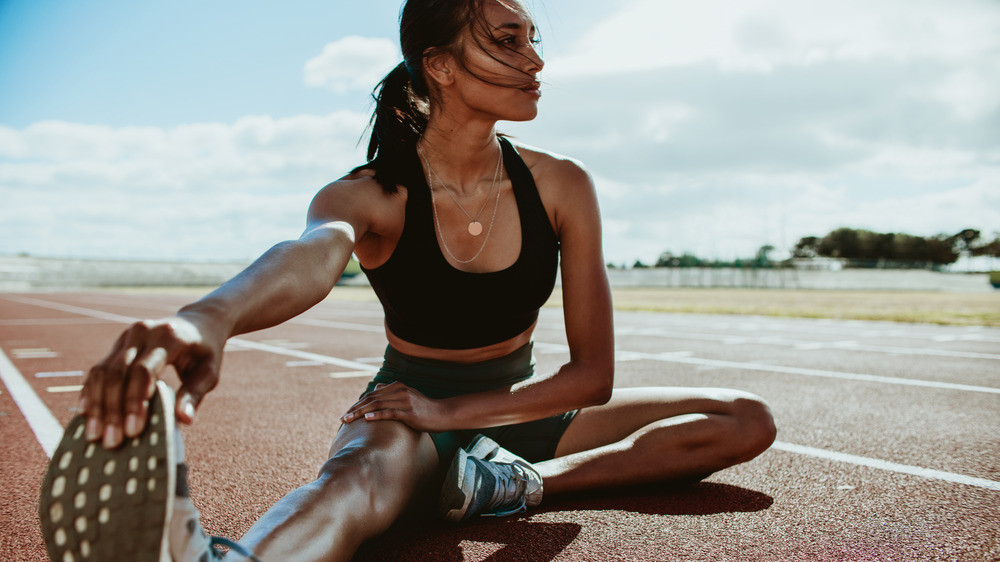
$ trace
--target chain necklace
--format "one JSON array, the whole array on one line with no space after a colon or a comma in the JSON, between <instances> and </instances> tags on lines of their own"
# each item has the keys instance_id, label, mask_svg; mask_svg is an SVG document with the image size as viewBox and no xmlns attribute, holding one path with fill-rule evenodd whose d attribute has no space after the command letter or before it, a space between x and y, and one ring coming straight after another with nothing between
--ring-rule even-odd
<instances>
[{"instance_id":1,"label":"chain necklace","mask_svg":"<svg viewBox=\"0 0 1000 562\"><path fill-rule=\"evenodd\" d=\"M446 241L440 225L434 194L434 190L430 175L438 179L444 189L451 194L447 187L433 171L419 144L417 150L430 174L427 179L431 198L433 215L437 231L444 249L455 262L462 264L467 264L476 260L483 251L491 233L495 222L500 196L502 190L497 188L497 184L500 173L502 161L502 150L498 160L490 193L496 188L497 194L494 209L483 241L477 252L470 258L466 260L460 259L451 251ZM452 195L457 206L472 220L468 227L469 234L477 237L482 231L482 225L477 220L470 216ZM485 209L486 201L479 212ZM477 229L472 225L479 225Z\"/></svg>"},{"instance_id":2,"label":"chain necklace","mask_svg":"<svg viewBox=\"0 0 1000 562\"><path fill-rule=\"evenodd\" d=\"M464 208L447 185L433 169L430 165L419 144L417 148L427 168L430 175L432 175L448 194L457 207L465 214L470 221L467 228L470 235L475 236L479 236L483 231L483 226L479 219L489 200L493 190L496 186L497 173L495 172L494 180L490 190L487 194L481 207L474 217ZM497 169L498 173L502 158L502 149L498 158Z\"/></svg>"}]
</instances>

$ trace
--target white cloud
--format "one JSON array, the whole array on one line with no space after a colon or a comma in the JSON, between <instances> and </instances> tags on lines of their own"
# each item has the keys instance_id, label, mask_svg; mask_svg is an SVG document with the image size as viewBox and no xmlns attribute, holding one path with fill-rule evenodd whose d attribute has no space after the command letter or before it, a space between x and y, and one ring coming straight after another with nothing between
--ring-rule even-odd
<instances>
[{"instance_id":1,"label":"white cloud","mask_svg":"<svg viewBox=\"0 0 1000 562\"><path fill-rule=\"evenodd\" d=\"M277 241L297 236L303 227L306 207L317 190L364 160L357 143L368 117L359 113L339 112L323 116L300 116L278 119L267 116L248 116L231 123L188 124L171 128L137 127L116 128L51 121L34 124L21 131L0 126L0 250L5 253L24 251L42 255L81 255L128 258L213 259L251 259Z\"/></svg>"},{"instance_id":2,"label":"white cloud","mask_svg":"<svg viewBox=\"0 0 1000 562\"><path fill-rule=\"evenodd\" d=\"M722 70L768 72L781 65L805 65L833 61L864 61L879 58L904 59L916 56L952 61L987 52L999 44L1000 12L991 0L956 0L944 6L935 0L845 0L838 2L803 2L799 0L760 0L756 1L708 0L693 3L681 0L632 0L579 38L571 51L552 61L565 74L617 73L709 62Z\"/></svg>"},{"instance_id":3,"label":"white cloud","mask_svg":"<svg viewBox=\"0 0 1000 562\"><path fill-rule=\"evenodd\" d=\"M338 93L343 93L349 90L372 90L385 75L402 60L397 44L389 39L349 36L326 45L321 54L307 61L304 68L304 80L307 85L328 88Z\"/></svg>"},{"instance_id":4,"label":"white cloud","mask_svg":"<svg viewBox=\"0 0 1000 562\"><path fill-rule=\"evenodd\" d=\"M822 235L840 226L929 235L971 227L992 233L1000 222L1000 189L1000 81L993 79L1000 70L1000 10L985 0L962 0L946 5L926 0L845 1L821 3L786 0L680 2L676 0L632 0L585 32L568 48L552 47L543 74L548 82L537 121L508 128L532 143L580 158L596 176L604 216L608 259L617 263L650 262L662 251L691 252L707 257L751 256L764 243L786 250L804 235Z\"/></svg>"}]
</instances>

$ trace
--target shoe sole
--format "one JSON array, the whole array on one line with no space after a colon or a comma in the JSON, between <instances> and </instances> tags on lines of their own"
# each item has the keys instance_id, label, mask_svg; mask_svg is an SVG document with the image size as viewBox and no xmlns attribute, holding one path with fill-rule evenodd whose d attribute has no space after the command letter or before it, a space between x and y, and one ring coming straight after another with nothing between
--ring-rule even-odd
<instances>
[{"instance_id":1,"label":"shoe sole","mask_svg":"<svg viewBox=\"0 0 1000 562\"><path fill-rule=\"evenodd\" d=\"M470 455L464 449L459 449L446 475L439 504L439 511L443 519L454 522L460 522L465 520L473 495L472 485L475 478L475 468L470 466L468 459Z\"/></svg>"},{"instance_id":2,"label":"shoe sole","mask_svg":"<svg viewBox=\"0 0 1000 562\"><path fill-rule=\"evenodd\" d=\"M174 449L174 400L172 392L164 382L158 380L156 394L151 398L146 430L139 436L129 440L113 451L85 439L86 416L78 415L71 420L51 460L42 485L39 504L41 528L50 559L55 562L109 561L170 562L167 533L176 485L176 453Z\"/></svg>"}]
</instances>

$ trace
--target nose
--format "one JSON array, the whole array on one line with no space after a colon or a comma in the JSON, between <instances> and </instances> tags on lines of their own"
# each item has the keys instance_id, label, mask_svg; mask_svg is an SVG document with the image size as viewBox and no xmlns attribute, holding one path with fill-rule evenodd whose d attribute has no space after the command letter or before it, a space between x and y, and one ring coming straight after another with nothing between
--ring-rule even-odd
<instances>
[{"instance_id":1,"label":"nose","mask_svg":"<svg viewBox=\"0 0 1000 562\"><path fill-rule=\"evenodd\" d=\"M535 44L528 42L525 57L525 66L524 71L530 74L536 74L542 70L544 66L544 62Z\"/></svg>"}]
</instances>

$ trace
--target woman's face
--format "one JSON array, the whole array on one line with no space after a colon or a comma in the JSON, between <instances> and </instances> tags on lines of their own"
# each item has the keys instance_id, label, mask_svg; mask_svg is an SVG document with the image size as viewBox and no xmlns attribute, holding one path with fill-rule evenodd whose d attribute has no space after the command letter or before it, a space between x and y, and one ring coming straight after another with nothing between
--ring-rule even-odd
<instances>
[{"instance_id":1,"label":"woman's face","mask_svg":"<svg viewBox=\"0 0 1000 562\"><path fill-rule=\"evenodd\" d=\"M491 114L499 120L523 121L533 119L537 113L537 103L541 96L537 76L544 64L537 51L536 29L525 7L517 0L483 0L483 25L475 25L463 34L461 47L464 51L465 70L460 67L456 81L456 92L469 106Z\"/></svg>"}]
</instances>

